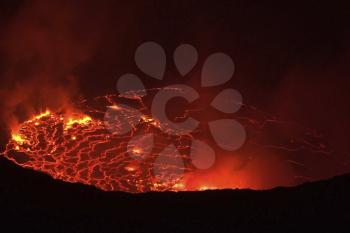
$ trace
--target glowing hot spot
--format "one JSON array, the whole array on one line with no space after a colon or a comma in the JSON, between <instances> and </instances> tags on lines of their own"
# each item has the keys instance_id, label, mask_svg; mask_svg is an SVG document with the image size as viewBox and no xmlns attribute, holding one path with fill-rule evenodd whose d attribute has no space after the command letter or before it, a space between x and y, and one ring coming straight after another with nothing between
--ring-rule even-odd
<instances>
[{"instance_id":1,"label":"glowing hot spot","mask_svg":"<svg viewBox=\"0 0 350 233\"><path fill-rule=\"evenodd\" d=\"M26 142L26 140L19 134L12 134L12 140L19 144L22 144Z\"/></svg>"},{"instance_id":2,"label":"glowing hot spot","mask_svg":"<svg viewBox=\"0 0 350 233\"><path fill-rule=\"evenodd\" d=\"M45 111L45 112L38 115L33 118L37 120L38 120L48 116L52 113L48 110Z\"/></svg>"},{"instance_id":3,"label":"glowing hot spot","mask_svg":"<svg viewBox=\"0 0 350 233\"><path fill-rule=\"evenodd\" d=\"M216 154L217 158L213 167L205 170L197 170L190 155L191 141L196 135L173 136L163 131L164 124L149 116L142 102L138 106L137 111L131 111L119 105L120 99L116 96L110 96L96 97L93 107L83 102L82 111L90 116L78 114L67 116L60 113L46 111L31 118L20 125L18 130L14 130L3 154L7 158L20 166L46 173L57 179L61 179L67 182L77 182L95 186L100 189L111 191L115 190L128 192L209 190L214 189L237 188L252 188L259 189L270 187L295 184L302 181L298 180L294 182L296 175L290 171L290 166L299 166L306 167L300 162L298 163L283 155L293 156L306 152L313 155L329 155L330 153L324 141L314 131L308 131L301 135L294 135L292 141L278 142L268 141L271 135L275 138L290 139L277 133L281 131L271 129L279 129L283 126L295 129L295 125L287 124L265 115L254 108L247 108L248 116L240 119L250 133L250 144L241 152L228 155L230 159L226 163L222 154ZM121 128L125 125L133 125L131 132L121 135L109 131L104 120L107 105L116 110L136 115L118 118L112 125L116 128ZM137 126L133 123L137 117L142 117ZM272 156L279 153L275 160ZM281 170L271 173L278 168Z\"/></svg>"},{"instance_id":4,"label":"glowing hot spot","mask_svg":"<svg viewBox=\"0 0 350 233\"><path fill-rule=\"evenodd\" d=\"M76 124L79 125L86 125L90 123L92 119L88 116L85 116L81 118L69 118L65 125L65 129L69 129L70 128L74 125Z\"/></svg>"},{"instance_id":5,"label":"glowing hot spot","mask_svg":"<svg viewBox=\"0 0 350 233\"><path fill-rule=\"evenodd\" d=\"M217 187L205 185L203 185L199 187L198 190L203 191L208 190L212 190L219 189Z\"/></svg>"}]
</instances>

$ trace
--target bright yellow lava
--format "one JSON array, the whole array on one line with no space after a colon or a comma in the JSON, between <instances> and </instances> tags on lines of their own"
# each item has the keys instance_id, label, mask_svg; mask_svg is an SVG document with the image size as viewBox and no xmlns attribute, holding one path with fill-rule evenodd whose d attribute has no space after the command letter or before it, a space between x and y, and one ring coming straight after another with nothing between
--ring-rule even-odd
<instances>
[{"instance_id":1,"label":"bright yellow lava","mask_svg":"<svg viewBox=\"0 0 350 233\"><path fill-rule=\"evenodd\" d=\"M155 120L151 117L143 115L142 117L141 115L141 118L144 122L149 123L154 121Z\"/></svg>"},{"instance_id":2,"label":"bright yellow lava","mask_svg":"<svg viewBox=\"0 0 350 233\"><path fill-rule=\"evenodd\" d=\"M141 117L142 121L146 123L152 124L154 126L159 128L160 127L160 123L155 119L151 117L144 115L142 116Z\"/></svg>"},{"instance_id":3,"label":"bright yellow lava","mask_svg":"<svg viewBox=\"0 0 350 233\"><path fill-rule=\"evenodd\" d=\"M84 118L69 118L67 122L65 124L65 129L67 129L71 128L74 124L85 125L89 124L91 121L92 120L91 117L87 116L82 117Z\"/></svg>"},{"instance_id":4,"label":"bright yellow lava","mask_svg":"<svg viewBox=\"0 0 350 233\"><path fill-rule=\"evenodd\" d=\"M21 145L27 141L19 134L15 133L14 132L11 136L13 141L14 141L18 144ZM42 118L50 115L52 113L48 110L46 110L46 111L33 117L32 119L27 121L27 122L31 122L42 119ZM39 122L35 122L34 125L37 126L41 124ZM20 147L16 146L16 150L20 149L18 148Z\"/></svg>"},{"instance_id":5,"label":"bright yellow lava","mask_svg":"<svg viewBox=\"0 0 350 233\"><path fill-rule=\"evenodd\" d=\"M19 144L23 144L25 141L26 140L22 138L21 135L17 134L12 134L12 140L13 140Z\"/></svg>"},{"instance_id":6,"label":"bright yellow lava","mask_svg":"<svg viewBox=\"0 0 350 233\"><path fill-rule=\"evenodd\" d=\"M42 118L50 115L52 113L48 110L45 111L45 112L38 115L33 118L37 120L38 120Z\"/></svg>"}]
</instances>

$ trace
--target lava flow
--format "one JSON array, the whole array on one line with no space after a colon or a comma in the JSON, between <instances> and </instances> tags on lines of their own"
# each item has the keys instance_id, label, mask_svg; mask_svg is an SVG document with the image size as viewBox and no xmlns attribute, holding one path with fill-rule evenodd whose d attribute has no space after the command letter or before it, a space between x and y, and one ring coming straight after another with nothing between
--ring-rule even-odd
<instances>
[{"instance_id":1,"label":"lava flow","mask_svg":"<svg viewBox=\"0 0 350 233\"><path fill-rule=\"evenodd\" d=\"M294 155L290 155L278 160L273 166L281 179L265 185L267 181L262 180L262 177L277 177L270 173L271 169L265 166L266 161L272 162L271 156L261 160L255 159L254 154L259 154L261 158L263 151L269 149L275 152L279 150L288 153L305 151L324 155L330 153L317 135L307 132L305 137L293 137L285 142L270 144L266 142L266 130L281 123L272 118L259 117L257 111L246 107L247 116L241 116L240 120L248 132L250 137L244 148L229 159L223 159L217 158L217 164L206 171L199 171L192 165L189 153L192 135L178 136L171 136L159 129L160 126L157 121L142 111L143 105L137 107L141 115L119 103L119 99L112 96L97 97L92 105L84 102L84 113L68 114L57 112L46 111L22 123L17 131L13 133L4 153L5 157L23 167L32 169L46 173L55 178L74 183L78 182L95 186L100 189L108 191L142 192L155 191L176 191L203 190L220 188L263 188L280 185L293 185L302 181L294 181L306 176L291 174L292 180L283 178L283 173L292 166L306 166L300 162L292 159ZM106 124L106 112L111 109L128 121L125 122L118 121L119 117L114 117L116 129L123 129L123 123L131 128L130 132L121 135L113 133ZM130 142L138 138L152 134L154 138L151 144L146 140L130 147ZM164 150L168 151L162 159L158 159ZM169 149L168 144L175 145ZM261 152L256 152L259 147ZM279 169L279 164L284 164ZM253 112L254 116L248 116Z\"/></svg>"},{"instance_id":2,"label":"lava flow","mask_svg":"<svg viewBox=\"0 0 350 233\"><path fill-rule=\"evenodd\" d=\"M140 131L144 133L157 129L157 124L151 117L144 115L140 116L139 126L123 136L119 136L110 132L106 127L106 122L83 114L71 114L69 116L48 110L21 124L19 129L16 133L12 133L12 137L6 148L5 155L10 160L23 167L29 168L49 174L55 178L70 182L78 182L95 186L104 190L115 190L131 192L138 192L172 190L176 191L184 188L181 177L173 175L183 173L186 169L182 167L169 169L166 163L157 164L163 170L155 176L152 171L155 166L155 154L151 154L147 159L141 161L131 157L127 145L132 135ZM155 149L170 140L166 134L157 133L155 138L162 138L155 143ZM131 109L119 107L114 103L109 108L119 112L127 111ZM130 116L129 122L115 122L116 128L123 124L133 124L131 120L134 116ZM133 153L138 155L146 145L141 148L131 148ZM180 151L187 146L178 145L176 149ZM94 114L98 114L98 110L94 109ZM181 156L186 160L185 156Z\"/></svg>"},{"instance_id":3,"label":"lava flow","mask_svg":"<svg viewBox=\"0 0 350 233\"><path fill-rule=\"evenodd\" d=\"M158 183L156 179L152 174L153 163L149 160L143 161L136 161L130 157L125 149L126 141L130 136L119 137L111 134L106 129L103 122L87 116L66 119L62 114L47 112L23 123L18 133L13 133L11 142L7 145L6 156L7 158L22 166L47 173L56 178L71 182L78 182L93 185L104 190L118 190L132 192L142 192L156 190L174 190L182 186L175 181Z\"/></svg>"}]
</instances>

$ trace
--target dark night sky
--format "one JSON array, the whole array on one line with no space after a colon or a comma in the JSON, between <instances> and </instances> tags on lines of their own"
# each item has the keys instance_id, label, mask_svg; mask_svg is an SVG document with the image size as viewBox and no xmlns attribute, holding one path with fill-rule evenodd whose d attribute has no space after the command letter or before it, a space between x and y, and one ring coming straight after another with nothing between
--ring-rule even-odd
<instances>
[{"instance_id":1,"label":"dark night sky","mask_svg":"<svg viewBox=\"0 0 350 233\"><path fill-rule=\"evenodd\" d=\"M285 120L298 122L306 127L314 128L324 134L327 140L337 153L335 160L341 163L348 161L350 130L349 118L350 114L349 70L350 52L349 8L340 1L323 3L319 1L177 1L119 1L9 1L0 3L0 58L1 98L0 105L3 110L3 123L11 121L14 114L30 113L45 105L52 107L60 106L79 96L89 97L114 92L116 78L125 73L132 72L140 74L133 62L133 52L144 41L155 41L164 46L169 55L179 43L190 43L198 49L200 62L191 78L195 79L205 58L213 52L223 51L232 55L236 66L235 81L229 84L242 92L245 102ZM144 81L150 86L158 86L154 81ZM175 69L173 64L169 62L170 71ZM177 82L168 78L167 83ZM28 108L28 102L35 105ZM336 173L338 168L331 168Z\"/></svg>"}]
</instances>

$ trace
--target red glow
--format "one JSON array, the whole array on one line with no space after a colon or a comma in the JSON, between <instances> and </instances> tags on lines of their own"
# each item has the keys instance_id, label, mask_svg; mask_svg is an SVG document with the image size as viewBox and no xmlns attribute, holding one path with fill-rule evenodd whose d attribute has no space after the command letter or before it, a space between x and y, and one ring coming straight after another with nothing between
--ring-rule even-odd
<instances>
[{"instance_id":1,"label":"red glow","mask_svg":"<svg viewBox=\"0 0 350 233\"><path fill-rule=\"evenodd\" d=\"M162 132L154 119L146 114L141 116L140 124L129 133L122 136L114 135L107 130L101 116L105 114L106 106L118 106L119 99L116 95L99 97L95 99L93 105L83 102L84 110L87 114L65 114L46 111L31 118L20 125L18 131L13 131L11 139L6 148L5 157L23 167L29 168L46 173L55 178L70 182L78 182L95 186L103 190L112 191L116 190L130 192L207 190L211 189L242 188L264 189L282 185L294 185L309 179L293 171L293 166L305 166L302 162L286 157L287 153L306 151L317 155L326 155L330 153L325 146L320 136L311 131L307 131L304 136L294 136L295 126L288 130L288 136L294 140L270 143L265 141L270 137L277 135L265 132L272 126L278 126L278 130L284 132L283 128L287 123L278 121L274 118L263 117L256 109L245 107L250 110L248 116L239 118L249 132L249 142L239 151L232 154L217 154L217 160L212 168L204 170L195 169L192 165L188 150L190 145L191 136L172 137ZM170 143L174 143L184 163L184 167L174 167L166 163L157 163L157 158L160 151ZM147 145L137 145L128 153L127 144L135 134L144 135L151 132L155 135L155 147L149 156L142 158L143 152L147 151ZM153 172L156 165L165 172L158 178ZM144 110L145 106L141 103L139 110ZM184 176L176 176L176 172L181 172Z\"/></svg>"}]
</instances>

